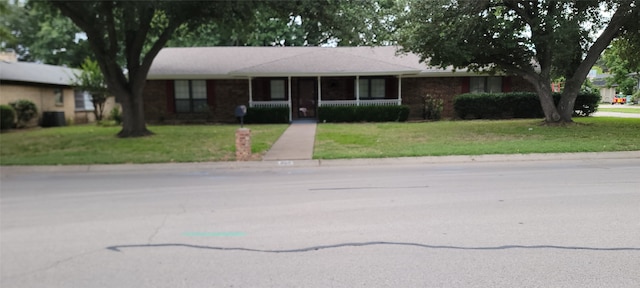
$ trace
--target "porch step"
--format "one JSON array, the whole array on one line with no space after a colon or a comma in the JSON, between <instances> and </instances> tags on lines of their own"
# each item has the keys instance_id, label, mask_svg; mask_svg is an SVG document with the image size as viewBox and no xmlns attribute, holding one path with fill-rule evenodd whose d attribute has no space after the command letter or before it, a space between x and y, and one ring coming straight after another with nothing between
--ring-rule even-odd
<instances>
[{"instance_id":1,"label":"porch step","mask_svg":"<svg viewBox=\"0 0 640 288\"><path fill-rule=\"evenodd\" d=\"M263 161L301 160L311 160L313 156L313 152L315 140L315 136L317 125L316 121L306 121L294 121L281 136L266 154L263 158Z\"/></svg>"}]
</instances>

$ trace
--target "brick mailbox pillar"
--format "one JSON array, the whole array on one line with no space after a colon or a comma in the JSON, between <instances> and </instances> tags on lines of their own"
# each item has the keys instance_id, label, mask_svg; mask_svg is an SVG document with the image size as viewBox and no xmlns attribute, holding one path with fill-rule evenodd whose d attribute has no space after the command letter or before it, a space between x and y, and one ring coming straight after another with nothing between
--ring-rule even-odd
<instances>
[{"instance_id":1,"label":"brick mailbox pillar","mask_svg":"<svg viewBox=\"0 0 640 288\"><path fill-rule=\"evenodd\" d=\"M240 128L236 130L236 161L246 161L250 160L251 156L251 130L247 128Z\"/></svg>"}]
</instances>

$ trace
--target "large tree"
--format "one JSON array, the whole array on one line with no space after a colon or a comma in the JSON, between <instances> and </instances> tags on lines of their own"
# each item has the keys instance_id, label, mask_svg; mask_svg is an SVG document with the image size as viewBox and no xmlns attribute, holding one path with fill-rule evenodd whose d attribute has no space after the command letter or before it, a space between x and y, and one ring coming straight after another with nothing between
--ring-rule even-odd
<instances>
[{"instance_id":1,"label":"large tree","mask_svg":"<svg viewBox=\"0 0 640 288\"><path fill-rule=\"evenodd\" d=\"M144 116L143 91L148 73L153 60L177 28L186 25L191 28L196 27L206 21L221 22L227 19L242 19L249 13L258 8L258 4L250 1L205 1L201 2L189 1L62 1L50 0L51 4L56 7L86 33L87 39L103 74L109 90L122 106L123 127L117 136L124 137L137 137L153 134L147 129ZM124 64L117 60L124 59Z\"/></svg>"},{"instance_id":2,"label":"large tree","mask_svg":"<svg viewBox=\"0 0 640 288\"><path fill-rule=\"evenodd\" d=\"M432 65L441 67L468 68L474 71L486 71L519 75L528 81L538 93L547 123L561 123L572 122L573 108L577 94L589 71L609 43L640 18L640 6L637 0L611 0L607 1L587 0L560 1L544 0L531 1L503 0L459 1L455 0L433 0L429 1L411 1L408 16L401 22L403 33L401 43L407 51L415 52ZM555 106L551 91L551 79L563 76L566 80L560 102Z\"/></svg>"}]
</instances>

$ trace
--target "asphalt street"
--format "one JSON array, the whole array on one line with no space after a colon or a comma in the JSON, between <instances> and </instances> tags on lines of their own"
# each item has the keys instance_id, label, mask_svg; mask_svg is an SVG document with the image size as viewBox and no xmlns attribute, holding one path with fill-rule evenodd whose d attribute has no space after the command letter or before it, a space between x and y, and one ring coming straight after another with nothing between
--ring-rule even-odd
<instances>
[{"instance_id":1,"label":"asphalt street","mask_svg":"<svg viewBox=\"0 0 640 288\"><path fill-rule=\"evenodd\" d=\"M416 163L351 165L233 168L192 165L138 166L134 169L48 169L21 170L2 167L0 182L0 253L1 287L640 287L640 158L440 163Z\"/></svg>"}]
</instances>

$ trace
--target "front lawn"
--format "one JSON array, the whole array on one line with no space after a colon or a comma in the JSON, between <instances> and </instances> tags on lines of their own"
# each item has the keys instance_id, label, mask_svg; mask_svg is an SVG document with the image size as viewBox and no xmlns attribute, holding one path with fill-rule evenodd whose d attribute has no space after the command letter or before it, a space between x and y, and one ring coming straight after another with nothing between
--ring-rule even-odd
<instances>
[{"instance_id":1,"label":"front lawn","mask_svg":"<svg viewBox=\"0 0 640 288\"><path fill-rule=\"evenodd\" d=\"M499 154L622 151L640 150L640 119L613 118L603 117L589 118L575 118L577 125L562 127L540 126L540 120L460 121L449 121L418 123L377 123L355 124L318 124L314 157L318 159L396 157L425 156Z\"/></svg>"},{"instance_id":2,"label":"front lawn","mask_svg":"<svg viewBox=\"0 0 640 288\"><path fill-rule=\"evenodd\" d=\"M319 124L317 130L314 159L399 157L449 155L586 152L640 150L640 118L627 118L592 117L574 119L578 124L565 127L540 126L540 120L451 121L412 123ZM115 137L120 127L100 127L93 125L79 125L77 126L13 131L0 134L0 165L47 165L180 162L235 161L235 131L238 125L210 125L154 126L149 127L156 135L142 138L122 139ZM251 125L254 159L258 161L284 131L288 125Z\"/></svg>"},{"instance_id":3,"label":"front lawn","mask_svg":"<svg viewBox=\"0 0 640 288\"><path fill-rule=\"evenodd\" d=\"M125 139L120 139L115 136L121 127L101 127L93 125L80 125L76 126L51 128L38 128L30 130L17 130L0 134L0 165L37 165L82 164L141 163L221 161L235 160L235 132L237 125L150 126L149 129L157 134L149 137ZM287 127L287 125L251 125L252 135L252 151L257 159L269 149Z\"/></svg>"}]
</instances>

